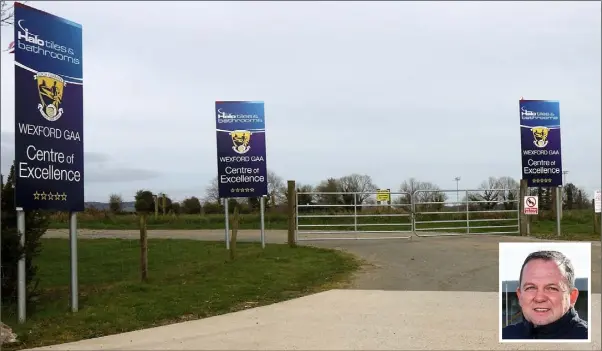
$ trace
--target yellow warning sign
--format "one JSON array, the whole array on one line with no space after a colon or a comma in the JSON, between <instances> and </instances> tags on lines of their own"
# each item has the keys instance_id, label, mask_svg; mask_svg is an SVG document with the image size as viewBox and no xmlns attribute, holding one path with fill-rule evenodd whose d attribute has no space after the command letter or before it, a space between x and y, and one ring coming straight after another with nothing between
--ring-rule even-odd
<instances>
[{"instance_id":1,"label":"yellow warning sign","mask_svg":"<svg viewBox=\"0 0 602 351\"><path fill-rule=\"evenodd\" d=\"M391 200L390 191L390 189L379 189L378 191L377 189L376 199L377 201L388 202Z\"/></svg>"}]
</instances>

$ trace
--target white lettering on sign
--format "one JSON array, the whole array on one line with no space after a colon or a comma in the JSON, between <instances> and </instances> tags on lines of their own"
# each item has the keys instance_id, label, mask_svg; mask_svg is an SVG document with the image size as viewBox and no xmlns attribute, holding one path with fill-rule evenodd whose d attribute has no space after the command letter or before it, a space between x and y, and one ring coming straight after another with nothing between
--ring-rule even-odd
<instances>
[{"instance_id":1,"label":"white lettering on sign","mask_svg":"<svg viewBox=\"0 0 602 351\"><path fill-rule=\"evenodd\" d=\"M38 180L53 180L73 182L80 182L81 178L80 171L74 170L76 171L57 168L53 164L47 165L42 167L30 166L25 162L19 162L18 173L20 178L32 178Z\"/></svg>"},{"instance_id":2,"label":"white lettering on sign","mask_svg":"<svg viewBox=\"0 0 602 351\"><path fill-rule=\"evenodd\" d=\"M45 138L58 139L62 139L70 141L81 141L81 138L78 132L67 129L62 130L57 128L37 125L25 124L19 123L18 128L20 133L30 135L36 136L40 136Z\"/></svg>"},{"instance_id":3,"label":"white lettering on sign","mask_svg":"<svg viewBox=\"0 0 602 351\"><path fill-rule=\"evenodd\" d=\"M535 150L530 149L526 150L523 150L523 155L528 156L539 156L556 155L560 155L560 151L558 150L551 150L539 149Z\"/></svg>"},{"instance_id":4,"label":"white lettering on sign","mask_svg":"<svg viewBox=\"0 0 602 351\"><path fill-rule=\"evenodd\" d=\"M523 174L527 175L530 174L561 174L561 168L557 167L555 161L542 160L538 160L528 159L527 164L528 166L523 168Z\"/></svg>"},{"instance_id":5,"label":"white lettering on sign","mask_svg":"<svg viewBox=\"0 0 602 351\"><path fill-rule=\"evenodd\" d=\"M27 178L39 180L52 180L74 182L81 182L81 174L79 170L74 170L56 167L53 163L62 164L73 164L75 160L75 154L66 155L53 149L47 150L39 149L32 145L28 145L26 149L26 156L31 161L42 162L47 164L43 166L32 166L25 162L19 162L17 175L21 178Z\"/></svg>"},{"instance_id":6,"label":"white lettering on sign","mask_svg":"<svg viewBox=\"0 0 602 351\"><path fill-rule=\"evenodd\" d=\"M538 213L538 197L536 196L525 196L524 199L524 214L527 215L537 215Z\"/></svg>"},{"instance_id":7,"label":"white lettering on sign","mask_svg":"<svg viewBox=\"0 0 602 351\"><path fill-rule=\"evenodd\" d=\"M264 156L222 156L218 159L222 162L232 163L239 162L261 162L265 161L263 157Z\"/></svg>"},{"instance_id":8,"label":"white lettering on sign","mask_svg":"<svg viewBox=\"0 0 602 351\"><path fill-rule=\"evenodd\" d=\"M225 170L226 175L220 175L220 181L222 184L233 183L260 183L265 182L265 178L263 175L259 175L260 171L260 168L242 167L233 167L227 166Z\"/></svg>"}]
</instances>

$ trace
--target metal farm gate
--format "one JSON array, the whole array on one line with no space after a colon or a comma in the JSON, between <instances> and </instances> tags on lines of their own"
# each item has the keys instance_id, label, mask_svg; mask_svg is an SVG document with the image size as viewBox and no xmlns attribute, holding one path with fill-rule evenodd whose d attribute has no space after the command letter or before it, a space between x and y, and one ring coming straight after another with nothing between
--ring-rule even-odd
<instances>
[{"instance_id":1,"label":"metal farm gate","mask_svg":"<svg viewBox=\"0 0 602 351\"><path fill-rule=\"evenodd\" d=\"M414 232L418 237L441 236L452 236L472 234L518 234L520 230L519 203L517 198L518 190L496 189L489 189L485 190L418 190L414 192L412 200L414 219ZM445 201L444 196L451 193L456 194L456 201ZM461 194L464 199L459 199Z\"/></svg>"},{"instance_id":2,"label":"metal farm gate","mask_svg":"<svg viewBox=\"0 0 602 351\"><path fill-rule=\"evenodd\" d=\"M387 239L409 239L412 235L411 193L389 193L389 201L377 201L378 192L296 192L296 226L295 237L296 241L312 240Z\"/></svg>"},{"instance_id":3,"label":"metal farm gate","mask_svg":"<svg viewBox=\"0 0 602 351\"><path fill-rule=\"evenodd\" d=\"M314 192L295 192L296 204L295 208L296 222L295 241L331 240L400 239L409 239L414 235L422 237L490 234L519 234L519 212L518 189L488 189L486 190L418 190L411 194L403 192ZM456 202L447 200L456 196Z\"/></svg>"}]
</instances>

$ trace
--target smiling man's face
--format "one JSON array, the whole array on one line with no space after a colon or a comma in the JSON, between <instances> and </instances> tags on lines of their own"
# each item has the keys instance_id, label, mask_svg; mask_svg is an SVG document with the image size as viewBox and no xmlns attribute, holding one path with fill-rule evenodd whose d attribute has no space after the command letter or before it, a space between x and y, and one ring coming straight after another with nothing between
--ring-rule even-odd
<instances>
[{"instance_id":1,"label":"smiling man's face","mask_svg":"<svg viewBox=\"0 0 602 351\"><path fill-rule=\"evenodd\" d=\"M522 311L525 318L536 326L540 326L549 324L557 320L565 314L576 302L578 295L577 288L569 289L568 282L556 261L550 260L534 259L526 264L523 271L521 286L517 290L517 294Z\"/></svg>"}]
</instances>

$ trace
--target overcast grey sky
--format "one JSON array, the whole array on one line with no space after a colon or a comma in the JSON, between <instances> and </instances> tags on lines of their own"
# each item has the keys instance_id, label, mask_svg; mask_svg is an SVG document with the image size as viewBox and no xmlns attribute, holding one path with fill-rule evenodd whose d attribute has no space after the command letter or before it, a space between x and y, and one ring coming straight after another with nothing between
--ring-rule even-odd
<instances>
[{"instance_id":1,"label":"overcast grey sky","mask_svg":"<svg viewBox=\"0 0 602 351\"><path fill-rule=\"evenodd\" d=\"M559 100L561 110L563 165L569 172L567 180L586 189L591 197L601 178L601 2L342 2L338 3L308 2L31 2L27 4L83 24L85 101L86 201L107 201L110 193L120 193L128 201L140 187L164 192L178 200L191 195L200 196L217 171L214 105L215 100L264 100L266 109L268 168L285 178L308 184L354 172L370 174L379 187L396 189L408 177L434 182L444 189L456 189L455 177L461 175L460 188L475 188L489 176L511 176L519 180L521 167L518 98ZM13 56L2 51L1 91L2 171L5 175L13 158L14 104ZM12 41L12 28L2 27L2 50Z\"/></svg>"}]
</instances>

